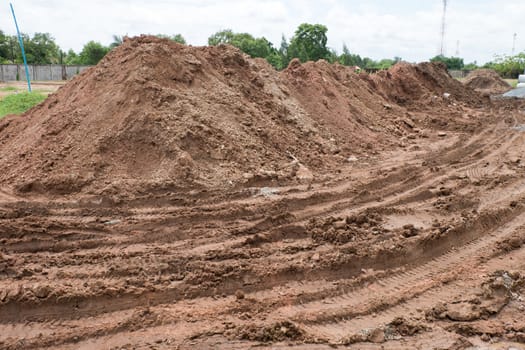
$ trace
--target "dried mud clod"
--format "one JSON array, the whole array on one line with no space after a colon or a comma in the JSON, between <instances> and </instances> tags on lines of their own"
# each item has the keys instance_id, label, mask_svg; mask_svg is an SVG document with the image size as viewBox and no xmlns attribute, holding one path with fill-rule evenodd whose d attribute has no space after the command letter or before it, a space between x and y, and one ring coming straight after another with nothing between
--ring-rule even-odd
<instances>
[{"instance_id":1,"label":"dried mud clod","mask_svg":"<svg viewBox=\"0 0 525 350\"><path fill-rule=\"evenodd\" d=\"M390 232L382 227L382 216L375 212L366 209L364 212L343 218L339 217L331 217L324 219L315 218L310 220L307 226L307 230L311 235L313 240L317 242L328 242L336 244L343 244L359 240L370 235L378 235Z\"/></svg>"},{"instance_id":2,"label":"dried mud clod","mask_svg":"<svg viewBox=\"0 0 525 350\"><path fill-rule=\"evenodd\" d=\"M500 312L511 300L522 299L521 293L525 284L525 280L519 272L497 271L485 281L478 292L473 297L466 299L460 299L447 303L443 303L436 306L426 314L429 319L439 319L460 322L469 322L487 318Z\"/></svg>"},{"instance_id":3,"label":"dried mud clod","mask_svg":"<svg viewBox=\"0 0 525 350\"><path fill-rule=\"evenodd\" d=\"M238 329L237 330L237 338L244 340L258 341L266 343L270 342L293 341L299 341L305 336L305 332L297 327L296 325L289 321L283 321L267 327L262 327L255 325L244 326Z\"/></svg>"},{"instance_id":4,"label":"dried mud clod","mask_svg":"<svg viewBox=\"0 0 525 350\"><path fill-rule=\"evenodd\" d=\"M358 334L354 334L343 339L342 344L347 345L364 342L376 343L377 344L384 343L391 340L399 340L405 337L410 337L430 330L430 328L425 325L423 321L415 319L408 319L404 317L397 317L392 322L382 327L362 330Z\"/></svg>"}]
</instances>

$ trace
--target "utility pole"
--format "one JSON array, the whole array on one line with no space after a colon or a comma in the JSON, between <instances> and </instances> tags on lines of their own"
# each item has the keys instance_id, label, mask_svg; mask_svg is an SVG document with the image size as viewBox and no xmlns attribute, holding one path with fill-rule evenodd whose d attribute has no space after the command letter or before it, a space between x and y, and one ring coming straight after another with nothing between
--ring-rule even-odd
<instances>
[{"instance_id":1,"label":"utility pole","mask_svg":"<svg viewBox=\"0 0 525 350\"><path fill-rule=\"evenodd\" d=\"M446 21L447 1L447 0L443 0L443 13L441 27L441 36L440 55L444 57L445 43Z\"/></svg>"},{"instance_id":2,"label":"utility pole","mask_svg":"<svg viewBox=\"0 0 525 350\"><path fill-rule=\"evenodd\" d=\"M456 45L456 49L455 56L458 57L459 57L460 53L460 42L458 39Z\"/></svg>"},{"instance_id":3,"label":"utility pole","mask_svg":"<svg viewBox=\"0 0 525 350\"><path fill-rule=\"evenodd\" d=\"M514 33L513 35L513 39L512 54L513 56L515 53L516 41L517 37L517 33Z\"/></svg>"}]
</instances>

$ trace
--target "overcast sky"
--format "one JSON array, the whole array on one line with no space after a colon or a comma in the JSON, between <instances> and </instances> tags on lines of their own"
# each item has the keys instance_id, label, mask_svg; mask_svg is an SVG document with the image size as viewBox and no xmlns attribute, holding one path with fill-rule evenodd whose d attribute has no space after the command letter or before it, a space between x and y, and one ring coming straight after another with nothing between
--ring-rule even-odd
<instances>
[{"instance_id":1,"label":"overcast sky","mask_svg":"<svg viewBox=\"0 0 525 350\"><path fill-rule=\"evenodd\" d=\"M376 0L232 0L222 1L200 0L105 0L78 1L74 0L13 0L21 30L31 34L35 32L50 32L63 49L79 51L88 40L95 40L107 45L111 42L113 34L133 36L144 33L182 34L191 45L205 45L210 34L223 29L231 29L237 32L248 32L256 36L264 36L278 47L282 33L289 39L300 23L321 23L328 27L329 46L340 52L343 44L347 44L351 52L377 59L398 56L408 61L424 61L439 53L442 0L400 0L396 1ZM482 63L492 60L496 54L511 54L513 43L513 34L517 33L516 52L525 51L525 0L449 0L446 37L446 56L456 55L459 40L459 56L464 58L466 63L474 61ZM0 1L0 28L8 33L16 33L7 1Z\"/></svg>"}]
</instances>

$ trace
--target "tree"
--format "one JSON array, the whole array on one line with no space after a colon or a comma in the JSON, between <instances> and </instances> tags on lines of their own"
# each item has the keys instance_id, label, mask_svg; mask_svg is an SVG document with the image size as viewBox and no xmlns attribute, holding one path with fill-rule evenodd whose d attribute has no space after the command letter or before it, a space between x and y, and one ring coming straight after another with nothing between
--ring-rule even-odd
<instances>
[{"instance_id":1,"label":"tree","mask_svg":"<svg viewBox=\"0 0 525 350\"><path fill-rule=\"evenodd\" d=\"M164 34L158 34L155 36L159 38L168 39L182 44L186 44L186 41L184 37L180 34L172 35L172 36Z\"/></svg>"},{"instance_id":2,"label":"tree","mask_svg":"<svg viewBox=\"0 0 525 350\"><path fill-rule=\"evenodd\" d=\"M251 35L247 33L235 33L230 30L224 30L216 33L209 37L208 40L209 45L229 44L235 46L245 53L253 57L267 58L272 57L275 61L276 57L275 55L277 51L274 49L272 44L265 37L255 38Z\"/></svg>"},{"instance_id":3,"label":"tree","mask_svg":"<svg viewBox=\"0 0 525 350\"><path fill-rule=\"evenodd\" d=\"M64 63L68 65L76 65L80 64L80 59L78 55L71 49L66 53L66 54L64 58Z\"/></svg>"},{"instance_id":4,"label":"tree","mask_svg":"<svg viewBox=\"0 0 525 350\"><path fill-rule=\"evenodd\" d=\"M466 64L463 68L463 70L465 70L470 71L475 70L479 68L477 62L478 61L474 61L474 62Z\"/></svg>"},{"instance_id":5,"label":"tree","mask_svg":"<svg viewBox=\"0 0 525 350\"><path fill-rule=\"evenodd\" d=\"M502 55L504 56L496 56L495 61L487 63L484 67L493 69L499 73L502 77L507 78L517 78L519 74L523 74L525 67L525 52L523 52L513 56Z\"/></svg>"},{"instance_id":6,"label":"tree","mask_svg":"<svg viewBox=\"0 0 525 350\"><path fill-rule=\"evenodd\" d=\"M208 39L208 45L212 46L216 46L220 44L231 44L235 35L232 30L228 29L227 30L223 30L215 33L211 35Z\"/></svg>"},{"instance_id":7,"label":"tree","mask_svg":"<svg viewBox=\"0 0 525 350\"><path fill-rule=\"evenodd\" d=\"M115 48L119 46L123 43L123 36L115 35L112 36L113 40L112 42L109 46L110 50L111 49Z\"/></svg>"},{"instance_id":8,"label":"tree","mask_svg":"<svg viewBox=\"0 0 525 350\"><path fill-rule=\"evenodd\" d=\"M11 54L10 37L7 35L1 30L0 31L0 59L1 63L8 63L11 59Z\"/></svg>"},{"instance_id":9,"label":"tree","mask_svg":"<svg viewBox=\"0 0 525 350\"><path fill-rule=\"evenodd\" d=\"M429 60L432 62L441 62L445 64L449 70L459 70L463 69L464 65L464 61L462 58L456 57L447 57L442 55L438 55Z\"/></svg>"},{"instance_id":10,"label":"tree","mask_svg":"<svg viewBox=\"0 0 525 350\"><path fill-rule=\"evenodd\" d=\"M280 68L277 69L283 69L289 65L290 59L288 55L289 43L288 43L286 38L283 33L281 40L281 43L279 48L278 51L280 58Z\"/></svg>"},{"instance_id":11,"label":"tree","mask_svg":"<svg viewBox=\"0 0 525 350\"><path fill-rule=\"evenodd\" d=\"M55 64L59 63L60 59L60 49L56 43L53 37L48 33L35 33L31 39L24 42L25 50L28 63L35 64Z\"/></svg>"},{"instance_id":12,"label":"tree","mask_svg":"<svg viewBox=\"0 0 525 350\"><path fill-rule=\"evenodd\" d=\"M387 69L391 67L396 63L395 59L382 59L378 62L377 63L375 68L383 70L383 69Z\"/></svg>"},{"instance_id":13,"label":"tree","mask_svg":"<svg viewBox=\"0 0 525 350\"><path fill-rule=\"evenodd\" d=\"M84 45L82 50L79 55L79 63L83 65L95 65L110 51L109 47L104 46L98 42L91 41Z\"/></svg>"},{"instance_id":14,"label":"tree","mask_svg":"<svg viewBox=\"0 0 525 350\"><path fill-rule=\"evenodd\" d=\"M350 51L345 43L344 45L343 43L343 51L341 55L339 56L338 61L341 64L347 66L357 66L365 68L364 67L363 60L359 55L350 53Z\"/></svg>"},{"instance_id":15,"label":"tree","mask_svg":"<svg viewBox=\"0 0 525 350\"><path fill-rule=\"evenodd\" d=\"M302 23L297 29L294 36L291 40L288 49L288 58L299 58L301 62L314 61L321 59L326 59L330 56L330 52L326 45L327 45L327 36L326 34L328 30L326 26L319 24L314 24Z\"/></svg>"},{"instance_id":16,"label":"tree","mask_svg":"<svg viewBox=\"0 0 525 350\"><path fill-rule=\"evenodd\" d=\"M173 36L172 35L171 40L172 40L181 44L182 44L186 45L187 43L184 37L180 34L177 34Z\"/></svg>"}]
</instances>

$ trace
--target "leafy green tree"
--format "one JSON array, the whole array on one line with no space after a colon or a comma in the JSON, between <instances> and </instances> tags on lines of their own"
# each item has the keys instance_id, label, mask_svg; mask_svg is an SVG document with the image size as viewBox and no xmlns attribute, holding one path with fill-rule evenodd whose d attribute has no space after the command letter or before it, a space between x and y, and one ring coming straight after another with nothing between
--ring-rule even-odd
<instances>
[{"instance_id":1,"label":"leafy green tree","mask_svg":"<svg viewBox=\"0 0 525 350\"><path fill-rule=\"evenodd\" d=\"M12 59L11 54L10 36L6 35L1 29L0 32L0 59L1 63L8 63Z\"/></svg>"},{"instance_id":2,"label":"leafy green tree","mask_svg":"<svg viewBox=\"0 0 525 350\"><path fill-rule=\"evenodd\" d=\"M283 69L287 67L290 61L290 59L288 55L289 44L286 38L283 33L281 40L280 46L278 50L278 53L280 58L279 67L276 68L278 69Z\"/></svg>"},{"instance_id":3,"label":"leafy green tree","mask_svg":"<svg viewBox=\"0 0 525 350\"><path fill-rule=\"evenodd\" d=\"M158 34L155 36L159 38L168 39L182 44L186 44L186 41L184 37L180 34L172 35L172 36L164 34Z\"/></svg>"},{"instance_id":4,"label":"leafy green tree","mask_svg":"<svg viewBox=\"0 0 525 350\"><path fill-rule=\"evenodd\" d=\"M274 50L269 56L265 57L266 59L275 69L280 70L284 69L286 67L284 63L283 58L279 52L280 51Z\"/></svg>"},{"instance_id":5,"label":"leafy green tree","mask_svg":"<svg viewBox=\"0 0 525 350\"><path fill-rule=\"evenodd\" d=\"M330 51L327 47L327 36L326 34L328 30L326 26L319 24L312 24L304 23L299 26L295 32L295 34L291 40L288 49L288 58L299 58L301 62L314 61L321 59L328 59L330 55Z\"/></svg>"},{"instance_id":6,"label":"leafy green tree","mask_svg":"<svg viewBox=\"0 0 525 350\"><path fill-rule=\"evenodd\" d=\"M513 56L501 55L503 56L496 56L495 60L486 64L483 68L489 68L493 69L500 74L503 78L517 78L519 74L523 74L525 69L525 52L523 52Z\"/></svg>"},{"instance_id":7,"label":"leafy green tree","mask_svg":"<svg viewBox=\"0 0 525 350\"><path fill-rule=\"evenodd\" d=\"M361 68L370 69L377 69L376 66L377 66L377 62L376 62L372 59L368 57L364 57L362 61L362 65Z\"/></svg>"},{"instance_id":8,"label":"leafy green tree","mask_svg":"<svg viewBox=\"0 0 525 350\"><path fill-rule=\"evenodd\" d=\"M84 45L82 50L79 55L79 63L85 65L95 65L110 51L109 47L103 46L100 42L91 41Z\"/></svg>"},{"instance_id":9,"label":"leafy green tree","mask_svg":"<svg viewBox=\"0 0 525 350\"><path fill-rule=\"evenodd\" d=\"M465 65L463 68L463 70L467 70L469 71L478 69L480 67L477 65L477 61L474 61L474 62L466 64Z\"/></svg>"},{"instance_id":10,"label":"leafy green tree","mask_svg":"<svg viewBox=\"0 0 525 350\"><path fill-rule=\"evenodd\" d=\"M464 65L464 61L462 58L456 57L447 57L442 55L438 55L430 59L431 62L441 62L445 64L449 70L459 70L463 69Z\"/></svg>"},{"instance_id":11,"label":"leafy green tree","mask_svg":"<svg viewBox=\"0 0 525 350\"><path fill-rule=\"evenodd\" d=\"M396 60L394 59L383 59L378 62L377 63L376 68L379 69L387 69L393 66L396 62Z\"/></svg>"},{"instance_id":12,"label":"leafy green tree","mask_svg":"<svg viewBox=\"0 0 525 350\"><path fill-rule=\"evenodd\" d=\"M232 30L228 29L227 30L223 30L215 33L211 35L208 39L208 45L212 46L216 46L220 44L231 44L235 35Z\"/></svg>"},{"instance_id":13,"label":"leafy green tree","mask_svg":"<svg viewBox=\"0 0 525 350\"><path fill-rule=\"evenodd\" d=\"M60 59L60 48L56 43L54 38L48 33L35 33L31 39L24 42L25 50L28 63L35 64L55 64L59 63Z\"/></svg>"},{"instance_id":14,"label":"leafy green tree","mask_svg":"<svg viewBox=\"0 0 525 350\"><path fill-rule=\"evenodd\" d=\"M208 44L212 46L222 44L231 44L252 57L267 58L271 56L274 61L278 58L275 55L276 51L271 43L265 37L255 38L251 35L247 33L235 33L230 30L224 30L214 34L208 38Z\"/></svg>"},{"instance_id":15,"label":"leafy green tree","mask_svg":"<svg viewBox=\"0 0 525 350\"><path fill-rule=\"evenodd\" d=\"M339 61L339 56L336 50L332 49L327 50L329 51L327 56L326 59L329 63L335 63Z\"/></svg>"},{"instance_id":16,"label":"leafy green tree","mask_svg":"<svg viewBox=\"0 0 525 350\"><path fill-rule=\"evenodd\" d=\"M172 40L181 44L182 44L186 45L187 43L184 37L180 34L177 34L173 36L172 35L171 40Z\"/></svg>"},{"instance_id":17,"label":"leafy green tree","mask_svg":"<svg viewBox=\"0 0 525 350\"><path fill-rule=\"evenodd\" d=\"M339 56L338 61L341 64L347 66L355 66L364 67L363 60L359 55L351 53L346 44L343 44L343 51L341 55Z\"/></svg>"},{"instance_id":18,"label":"leafy green tree","mask_svg":"<svg viewBox=\"0 0 525 350\"><path fill-rule=\"evenodd\" d=\"M76 53L71 49L65 54L64 61L64 63L68 65L76 65L80 64L80 59L78 54Z\"/></svg>"}]
</instances>

